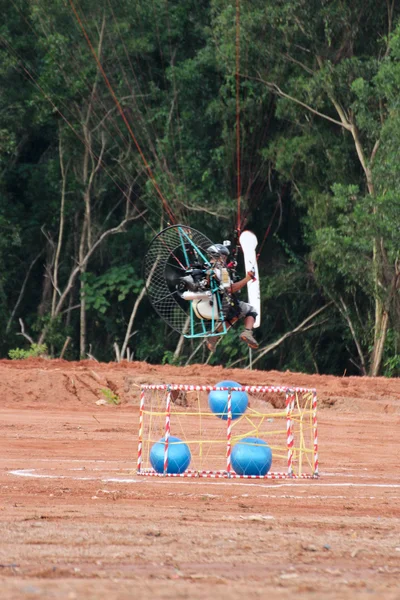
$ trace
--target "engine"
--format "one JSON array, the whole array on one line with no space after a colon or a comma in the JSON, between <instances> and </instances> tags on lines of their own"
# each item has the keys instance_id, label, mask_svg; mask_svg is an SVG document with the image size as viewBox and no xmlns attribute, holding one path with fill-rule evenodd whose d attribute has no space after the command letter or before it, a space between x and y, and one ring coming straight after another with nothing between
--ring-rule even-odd
<instances>
[{"instance_id":1,"label":"engine","mask_svg":"<svg viewBox=\"0 0 400 600\"><path fill-rule=\"evenodd\" d=\"M201 292L207 290L208 283L205 275L206 273L205 269L201 268L191 268L186 271L184 276L179 278L179 282L177 288L180 293L184 293L185 291L196 292Z\"/></svg>"}]
</instances>

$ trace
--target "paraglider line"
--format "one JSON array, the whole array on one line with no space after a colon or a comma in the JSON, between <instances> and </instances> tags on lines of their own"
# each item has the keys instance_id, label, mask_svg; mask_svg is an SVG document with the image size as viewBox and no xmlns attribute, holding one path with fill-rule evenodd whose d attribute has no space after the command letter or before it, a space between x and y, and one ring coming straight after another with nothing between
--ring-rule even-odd
<instances>
[{"instance_id":1,"label":"paraglider line","mask_svg":"<svg viewBox=\"0 0 400 600\"><path fill-rule=\"evenodd\" d=\"M86 31L81 19L72 0L69 1L73 12L82 30L82 32L95 59L98 67L114 101L122 118L146 168L149 177L160 198L167 213L172 222L174 223L175 219L174 215L161 191L150 167L137 140L126 116L101 63L95 51L88 34Z\"/></svg>"}]
</instances>

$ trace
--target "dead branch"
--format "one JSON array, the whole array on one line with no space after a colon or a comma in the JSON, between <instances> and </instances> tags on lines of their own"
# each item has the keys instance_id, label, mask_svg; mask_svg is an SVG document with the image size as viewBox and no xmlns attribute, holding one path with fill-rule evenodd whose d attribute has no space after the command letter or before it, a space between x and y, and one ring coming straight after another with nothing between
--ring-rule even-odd
<instances>
[{"instance_id":1,"label":"dead branch","mask_svg":"<svg viewBox=\"0 0 400 600\"><path fill-rule=\"evenodd\" d=\"M115 106L112 106L105 114L105 115L92 130L92 134L93 133L102 126L105 121L107 120L111 113L117 111L119 107ZM128 100L137 100L137 98L146 98L150 97L150 94L136 94L132 95L124 96L118 99L122 106L124 102Z\"/></svg>"},{"instance_id":2,"label":"dead branch","mask_svg":"<svg viewBox=\"0 0 400 600\"><path fill-rule=\"evenodd\" d=\"M59 232L53 268L52 281L53 287L52 310L53 314L56 305L57 293L59 294L58 283L59 262L63 240L64 231L65 209L67 174L69 166L69 161L65 167L64 163L61 128L60 127L59 136L59 161L60 165L62 182L61 191L60 214Z\"/></svg>"},{"instance_id":3,"label":"dead branch","mask_svg":"<svg viewBox=\"0 0 400 600\"><path fill-rule=\"evenodd\" d=\"M119 364L121 361L121 353L118 345L115 341L114 345L113 345L116 357L116 360Z\"/></svg>"},{"instance_id":4,"label":"dead branch","mask_svg":"<svg viewBox=\"0 0 400 600\"><path fill-rule=\"evenodd\" d=\"M371 153L370 162L369 167L372 168L376 154L379 148L380 144L380 140L377 140L375 143Z\"/></svg>"},{"instance_id":5,"label":"dead branch","mask_svg":"<svg viewBox=\"0 0 400 600\"><path fill-rule=\"evenodd\" d=\"M291 331L287 332L277 340L262 349L259 350L256 358L254 358L252 362L253 366L257 362L264 356L271 351L277 347L282 343L288 338L296 333L303 332L315 325L312 324L306 327L307 324L330 306L334 302L329 302L329 303L315 311L305 319Z\"/></svg>"},{"instance_id":6,"label":"dead branch","mask_svg":"<svg viewBox=\"0 0 400 600\"><path fill-rule=\"evenodd\" d=\"M190 206L181 201L180 200L179 204L189 211L196 212L203 212L209 214L218 218L221 219L229 220L231 217L228 215L224 215L217 212L215 212L206 208L198 206Z\"/></svg>"},{"instance_id":7,"label":"dead branch","mask_svg":"<svg viewBox=\"0 0 400 600\"><path fill-rule=\"evenodd\" d=\"M315 73L313 70L303 63L297 59L296 59L286 52L283 56L284 56L284 58L288 60L288 61L298 65L299 66L310 75L314 75Z\"/></svg>"},{"instance_id":8,"label":"dead branch","mask_svg":"<svg viewBox=\"0 0 400 600\"><path fill-rule=\"evenodd\" d=\"M185 364L185 366L188 366L193 357L195 356L200 349L201 348L204 346L205 342L205 340L202 340L191 354L187 360Z\"/></svg>"},{"instance_id":9,"label":"dead branch","mask_svg":"<svg viewBox=\"0 0 400 600\"><path fill-rule=\"evenodd\" d=\"M89 347L89 351L90 352L86 353L88 358L91 360L96 361L94 362L99 362L92 353L92 344L90 344Z\"/></svg>"},{"instance_id":10,"label":"dead branch","mask_svg":"<svg viewBox=\"0 0 400 600\"><path fill-rule=\"evenodd\" d=\"M62 314L67 314L74 310L75 310L81 307L81 305L80 303L69 307L68 308L61 311L60 312L59 314L64 315Z\"/></svg>"},{"instance_id":11,"label":"dead branch","mask_svg":"<svg viewBox=\"0 0 400 600\"><path fill-rule=\"evenodd\" d=\"M364 356L362 351L361 346L357 337L353 323L350 317L348 308L343 298L340 295L340 301L341 307L337 306L339 311L346 321L347 323L353 338L353 340L356 346L358 355L361 362L361 366L360 370L363 375L367 375L367 371Z\"/></svg>"},{"instance_id":12,"label":"dead branch","mask_svg":"<svg viewBox=\"0 0 400 600\"><path fill-rule=\"evenodd\" d=\"M150 272L146 282L141 291L134 304L130 317L123 344L121 350L121 357L123 358L125 354L128 344L130 337L132 337L131 333L134 321L140 304L143 299L146 292L146 289L148 285L156 267L158 263L156 261L153 266Z\"/></svg>"},{"instance_id":13,"label":"dead branch","mask_svg":"<svg viewBox=\"0 0 400 600\"><path fill-rule=\"evenodd\" d=\"M82 266L86 266L86 265L94 252L108 236L121 233L128 222L141 218L147 211L143 211L135 216L128 219L123 219L119 225L103 232L83 258L81 263L78 264L71 272L64 290L61 295L55 309L52 319L53 319L59 315L63 307L65 301L75 282L76 277L80 273ZM49 325L49 323L42 331L38 343L41 344L45 338Z\"/></svg>"},{"instance_id":14,"label":"dead branch","mask_svg":"<svg viewBox=\"0 0 400 600\"><path fill-rule=\"evenodd\" d=\"M16 303L13 309L9 319L7 323L5 333L8 333L15 315L22 300L29 276L31 272L33 267L43 252L43 249L33 260L30 264L21 287L21 289Z\"/></svg>"},{"instance_id":15,"label":"dead branch","mask_svg":"<svg viewBox=\"0 0 400 600\"><path fill-rule=\"evenodd\" d=\"M183 330L183 332L180 336L178 343L174 352L173 358L176 359L180 356L183 346L185 338L184 334L185 334L189 327L190 321L190 315L189 315L186 320Z\"/></svg>"},{"instance_id":16,"label":"dead branch","mask_svg":"<svg viewBox=\"0 0 400 600\"><path fill-rule=\"evenodd\" d=\"M299 332L303 333L317 326L324 324L327 320L328 319L324 319L324 320L319 321L316 323L312 323L302 328ZM238 364L247 360L248 356L246 356L239 359L238 359L229 365L229 368L232 368ZM246 369L252 369L253 362L253 359ZM290 332L288 337L293 334Z\"/></svg>"},{"instance_id":17,"label":"dead branch","mask_svg":"<svg viewBox=\"0 0 400 600\"><path fill-rule=\"evenodd\" d=\"M350 131L352 130L352 126L350 124L339 121L315 109L311 106L292 96L283 91L276 83L264 80L261 76L257 77L251 77L241 73L241 77L261 82L269 88L273 92L280 96L289 100L301 106L310 112L346 129Z\"/></svg>"},{"instance_id":18,"label":"dead branch","mask_svg":"<svg viewBox=\"0 0 400 600\"><path fill-rule=\"evenodd\" d=\"M25 332L25 327L22 318L19 318L20 328L21 326L21 332L16 334L19 335L20 335L24 337L32 344L34 344L34 340Z\"/></svg>"},{"instance_id":19,"label":"dead branch","mask_svg":"<svg viewBox=\"0 0 400 600\"><path fill-rule=\"evenodd\" d=\"M65 352L71 340L71 337L69 336L68 335L65 341L59 358L62 359L63 359Z\"/></svg>"}]
</instances>

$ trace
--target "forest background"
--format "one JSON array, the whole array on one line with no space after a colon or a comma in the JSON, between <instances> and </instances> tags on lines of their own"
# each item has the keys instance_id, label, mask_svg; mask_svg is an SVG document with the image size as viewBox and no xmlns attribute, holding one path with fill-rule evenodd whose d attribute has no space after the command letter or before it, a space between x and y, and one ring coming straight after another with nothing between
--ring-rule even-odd
<instances>
[{"instance_id":1,"label":"forest background","mask_svg":"<svg viewBox=\"0 0 400 600\"><path fill-rule=\"evenodd\" d=\"M263 319L257 334L261 349L252 356L256 368L350 375L400 376L400 3L395 0L163 0L1 0L0 60L0 356L4 358L43 352L73 360L90 357L103 361L129 359L186 364L198 361L247 367L249 350L238 341L237 327L227 333L211 358L204 347L170 330L151 308L144 292L142 261L151 238L172 219L200 230L216 242L233 238L239 209L241 225L255 232L262 247L259 259Z\"/></svg>"}]
</instances>

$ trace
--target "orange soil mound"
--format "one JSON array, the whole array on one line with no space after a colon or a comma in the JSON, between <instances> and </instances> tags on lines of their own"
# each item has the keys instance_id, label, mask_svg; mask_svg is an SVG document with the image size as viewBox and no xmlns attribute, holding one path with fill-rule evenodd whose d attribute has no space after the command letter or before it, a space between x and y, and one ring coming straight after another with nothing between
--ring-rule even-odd
<instances>
[{"instance_id":1,"label":"orange soil mound","mask_svg":"<svg viewBox=\"0 0 400 600\"><path fill-rule=\"evenodd\" d=\"M341 378L293 373L253 371L196 365L184 368L137 363L102 364L91 361L30 360L24 361L0 361L0 512L2 600L37 598L136 600L151 598L272 598L377 599L396 600L400 597L400 481L398 461L400 414L400 379ZM135 476L139 390L141 383L182 383L213 384L225 378L246 384L316 387L319 401L320 480L307 481L169 480ZM122 400L119 406L96 404L106 387Z\"/></svg>"}]
</instances>

